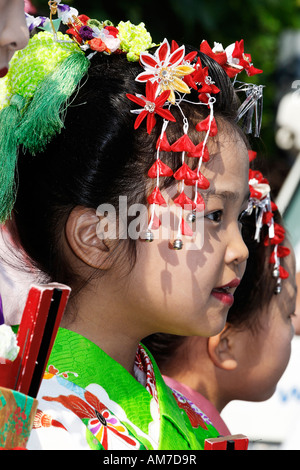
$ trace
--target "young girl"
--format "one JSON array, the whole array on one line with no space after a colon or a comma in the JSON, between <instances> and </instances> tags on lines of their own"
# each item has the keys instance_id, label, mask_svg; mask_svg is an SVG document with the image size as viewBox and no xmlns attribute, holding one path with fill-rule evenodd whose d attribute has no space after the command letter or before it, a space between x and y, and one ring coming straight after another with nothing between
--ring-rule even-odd
<instances>
[{"instance_id":1,"label":"young girl","mask_svg":"<svg viewBox=\"0 0 300 470\"><path fill-rule=\"evenodd\" d=\"M254 213L244 224L244 237L249 249L249 256L245 273L241 282L235 293L235 301L228 314L225 328L218 334L209 338L199 337L187 337L171 335L157 334L144 339L142 343L148 347L158 364L166 382L172 389L181 393L204 411L221 434L226 435L231 433L219 414L232 400L263 401L273 396L277 384L288 364L291 351L291 343L294 332L292 320L294 315L297 290L295 278L295 257L292 247L282 239L284 233L282 229L277 250L281 258L280 269L284 278L281 282L281 292L278 294L278 277L273 277L274 265L274 245L266 245L266 227L261 231L259 244L254 238L256 227ZM277 210L274 214L275 224L282 224Z\"/></svg>"},{"instance_id":2,"label":"young girl","mask_svg":"<svg viewBox=\"0 0 300 470\"><path fill-rule=\"evenodd\" d=\"M8 100L0 115L1 146L6 178L2 178L2 220L9 216L11 208L22 246L36 267L53 280L70 285L73 293L55 343L38 397L39 407L29 444L30 449L203 449L205 438L219 435L211 423L198 408L193 408L184 398L176 400L164 383L155 362L138 341L156 331L187 335L215 335L222 329L237 286L243 274L248 253L240 232L240 216L247 207L248 190L248 156L246 139L235 122L239 103L231 82L223 68L207 54L164 40L160 46L152 49L152 40L142 24L137 26L122 22L116 27L89 18L58 2L50 2L51 22L40 19L39 25L51 31L40 33L32 38L28 47L13 58L7 80ZM137 206L147 208L146 226L134 236L129 236L134 225ZM56 32L52 16L56 11L68 25L70 37ZM16 163L16 195L13 182L8 178L18 145L22 149ZM190 243L194 228L203 226L194 243ZM236 72L245 69L236 58Z\"/></svg>"}]
</instances>

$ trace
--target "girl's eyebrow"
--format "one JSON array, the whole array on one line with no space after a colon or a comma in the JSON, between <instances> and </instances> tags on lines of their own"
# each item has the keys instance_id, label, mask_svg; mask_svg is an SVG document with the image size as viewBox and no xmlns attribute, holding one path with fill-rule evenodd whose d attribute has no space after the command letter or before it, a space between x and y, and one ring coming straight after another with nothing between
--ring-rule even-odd
<instances>
[{"instance_id":1,"label":"girl's eyebrow","mask_svg":"<svg viewBox=\"0 0 300 470\"><path fill-rule=\"evenodd\" d=\"M217 197L221 199L226 200L235 201L239 199L240 195L238 192L228 191L229 190L223 191L216 191L215 189L211 188L202 193L203 198L206 199L209 197ZM250 195L250 191L247 191L243 200L242 204L249 200Z\"/></svg>"}]
</instances>

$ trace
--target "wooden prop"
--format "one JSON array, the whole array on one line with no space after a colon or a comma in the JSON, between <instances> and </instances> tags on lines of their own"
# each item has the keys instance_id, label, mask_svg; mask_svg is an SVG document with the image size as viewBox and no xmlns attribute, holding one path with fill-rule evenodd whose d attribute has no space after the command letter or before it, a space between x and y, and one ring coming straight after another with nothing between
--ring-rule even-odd
<instances>
[{"instance_id":1,"label":"wooden prop","mask_svg":"<svg viewBox=\"0 0 300 470\"><path fill-rule=\"evenodd\" d=\"M63 284L53 283L44 285L32 285L29 292L17 335L17 340L20 350L16 360L12 362L9 361L5 364L0 364L0 386L12 389L35 398L37 395L40 385L58 329L62 317L65 310L71 289Z\"/></svg>"},{"instance_id":2,"label":"wooden prop","mask_svg":"<svg viewBox=\"0 0 300 470\"><path fill-rule=\"evenodd\" d=\"M221 436L217 438L209 438L205 440L204 449L205 450L248 450L249 439L245 436L241 434L236 434L238 435Z\"/></svg>"}]
</instances>

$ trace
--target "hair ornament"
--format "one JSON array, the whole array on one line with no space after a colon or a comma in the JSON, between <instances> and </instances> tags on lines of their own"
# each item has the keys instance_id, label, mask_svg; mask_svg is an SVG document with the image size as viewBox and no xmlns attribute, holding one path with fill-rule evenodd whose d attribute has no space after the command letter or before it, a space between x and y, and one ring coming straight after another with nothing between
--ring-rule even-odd
<instances>
[{"instance_id":1,"label":"hair ornament","mask_svg":"<svg viewBox=\"0 0 300 470\"><path fill-rule=\"evenodd\" d=\"M53 34L46 32L40 32L32 38L26 48L16 52L11 61L8 73L0 88L3 94L0 100L2 107L0 114L0 223L4 222L10 215L15 200L15 170L19 145L35 154L42 149L63 126L63 120L62 115L67 101L75 90L82 77L86 74L89 66L89 61L75 43L61 33L57 33L60 42L53 42ZM30 71L34 69L34 75Z\"/></svg>"},{"instance_id":2,"label":"hair ornament","mask_svg":"<svg viewBox=\"0 0 300 470\"><path fill-rule=\"evenodd\" d=\"M281 245L285 238L285 229L279 224L274 222L274 213L277 209L276 205L271 199L271 189L268 181L260 171L249 169L249 184L250 196L246 213L250 214L255 210L256 229L254 239L259 243L262 226L268 226L268 233L263 241L265 246L271 245L273 248L270 256L269 263L274 265L272 274L277 280L275 290L275 294L279 294L281 291L281 280L289 277L289 273L280 265L280 259L289 255L290 253L290 248ZM256 152L249 150L249 160L252 161L256 158Z\"/></svg>"},{"instance_id":3,"label":"hair ornament","mask_svg":"<svg viewBox=\"0 0 300 470\"><path fill-rule=\"evenodd\" d=\"M182 235L192 233L185 223L194 220L196 211L204 211L204 201L197 189L208 189L209 182L202 173L202 163L209 161L208 138L217 135L218 130L214 114L215 95L220 91L209 75L208 67L203 67L196 51L186 54L185 46L180 46L173 40L171 44L165 38L153 54L148 51L155 45L144 24L135 25L128 21L115 25L109 21L100 21L90 18L58 0L49 0L50 17L25 15L30 32L37 28L43 30L31 38L27 47L17 52L12 60L8 74L0 85L2 109L0 113L0 149L1 161L0 200L1 206L0 221L4 221L9 217L14 201L15 186L14 179L15 166L19 147L30 151L33 155L43 150L45 146L64 126L64 117L69 100L88 70L91 56L97 53L109 54L125 54L129 61L139 61L142 69L136 78L137 83L145 84L145 93L126 96L141 108L130 110L137 115L134 125L135 130L146 121L146 129L149 134L157 124L157 117L161 118L162 125L156 148L156 159L149 169L148 175L153 181L153 185L147 201L151 206L151 214L145 238L152 241L152 230L159 226L155 212L156 206L165 206L166 202L160 190L160 177L173 177L178 183L179 191L173 202L180 209L177 235L173 245L177 249L182 248ZM250 55L244 53L244 44L242 40L224 49L217 42L212 50L205 40L200 44L200 50L218 61L230 77L234 78L244 69L249 76L262 72L253 66ZM192 89L197 91L198 101L192 103L207 106L208 116L196 124L196 131L204 133L204 140L195 144L188 134L190 124L181 107L181 103L188 102ZM182 119L182 136L174 142L168 142L166 131L168 126L175 122L173 107L177 107L177 113ZM174 173L163 161L161 152L175 152L181 154L181 164ZM198 159L196 169L189 168L186 157ZM190 186L194 187L193 197L189 198L184 190ZM61 23L65 25L65 34L58 31ZM188 206L188 216L183 215ZM34 78L29 71L35 70Z\"/></svg>"},{"instance_id":4,"label":"hair ornament","mask_svg":"<svg viewBox=\"0 0 300 470\"><path fill-rule=\"evenodd\" d=\"M147 118L147 132L150 134L152 130L156 123L155 117L155 113L159 115L165 119L171 121L175 121L174 117L168 109L164 109L163 106L168 99L170 94L170 90L165 90L159 96L157 92L158 83L152 83L149 80L146 85L146 91L145 96L128 94L126 95L129 99L142 107L142 109L134 110L130 111L138 115L133 128L137 129L145 117Z\"/></svg>"},{"instance_id":5,"label":"hair ornament","mask_svg":"<svg viewBox=\"0 0 300 470\"><path fill-rule=\"evenodd\" d=\"M263 86L241 82L237 80L237 75L244 70L249 77L262 73L262 70L258 69L253 65L251 55L244 52L244 39L231 44L224 49L221 43L215 43L212 49L205 39L200 45L200 50L218 62L226 72L229 77L234 79L233 82L236 87L237 93L244 92L246 96L245 100L241 105L238 111L236 119L237 123L243 118L243 129L248 134L252 133L252 126L253 116L255 119L255 129L254 136L258 137L260 133L262 117L263 95Z\"/></svg>"},{"instance_id":6,"label":"hair ornament","mask_svg":"<svg viewBox=\"0 0 300 470\"><path fill-rule=\"evenodd\" d=\"M151 36L145 27L144 22L136 26L129 21L125 22L121 21L116 27L110 20L100 21L91 18L83 14L79 15L78 10L59 1L50 0L48 3L50 8L50 19L42 16L36 18L26 13L27 23L30 31L37 27L53 33L54 40L57 40L56 33L61 23L69 28L65 31L79 47L84 51L101 52L109 54L114 53L125 53L129 61L138 61L141 52L155 45L152 41ZM57 15L58 19L53 19L53 15Z\"/></svg>"},{"instance_id":7,"label":"hair ornament","mask_svg":"<svg viewBox=\"0 0 300 470\"><path fill-rule=\"evenodd\" d=\"M254 67L250 54L244 52L244 41L243 39L228 46L224 49L221 43L214 42L214 48L211 48L206 40L203 40L200 45L200 51L204 53L212 58L222 66L222 67L230 78L233 78L242 71L245 70L248 76L251 76L262 73L263 71Z\"/></svg>"},{"instance_id":8,"label":"hair ornament","mask_svg":"<svg viewBox=\"0 0 300 470\"><path fill-rule=\"evenodd\" d=\"M173 201L179 207L180 211L177 234L173 244L173 249L181 249L183 245L182 235L188 233L192 236L192 229L188 230L183 211L188 208L189 212L186 218L187 222L195 221L195 211L204 211L205 204L197 189L208 189L210 183L201 172L202 163L209 161L209 153L207 147L207 139L216 135L218 131L214 113L215 96L220 91L214 83L208 73L208 67L202 67L201 61L196 52L192 52L186 55L184 46L179 46L174 40L171 44L165 39L153 54L144 51L140 56L140 63L144 70L136 77L136 81L146 84L146 97L127 95L129 99L143 106L143 111L132 110L133 113L140 113L135 123L136 129L147 114L147 133L151 132L156 123L154 116L155 112L163 117L162 129L157 144L156 162L150 168L148 176L156 180L155 186L148 198L148 203L152 206L150 219L146 232L146 240L151 241L155 238L151 232L156 215L154 206L167 205L159 189L159 177L171 176L170 168L162 168L162 163L160 151L173 152L180 152L182 156L182 164L172 176L179 182L179 193ZM250 76L263 72L253 66L250 55L244 53L244 43L242 39L229 46L224 50L222 44L216 43L213 50L205 40L200 45L200 51L211 57L221 65L230 78L235 78L243 69ZM198 94L199 104L206 105L209 111L208 116L196 124L196 131L205 133L204 140L196 145L192 141L188 135L189 123L180 106L182 102L187 101L192 89L196 90ZM249 85L247 89L248 95L245 104L239 111L238 121L245 115L247 119L247 133L252 131L251 123L254 110L257 116L256 135L258 135L261 123L260 116L257 110L258 97L254 99L254 93L248 92ZM170 119L171 110L174 105L178 108L182 117L182 136L172 144L167 141L166 130L168 125L176 119ZM185 161L185 156L199 158L196 171L191 169ZM156 101L152 98L149 103L147 91L150 83L155 86L155 93ZM185 192L185 186L194 186L194 195L193 199L188 198ZM161 105L168 108L163 111L169 115L165 117L161 114L162 108L157 108L157 99L161 95ZM166 99L165 92L170 92Z\"/></svg>"},{"instance_id":9,"label":"hair ornament","mask_svg":"<svg viewBox=\"0 0 300 470\"><path fill-rule=\"evenodd\" d=\"M159 94L167 90L169 91L168 101L175 105L175 92L184 93L190 93L190 89L187 84L183 81L183 77L192 73L195 69L188 64L183 62L185 54L185 47L183 46L171 49L167 39L165 39L153 55L147 52L140 54L140 62L145 71L139 74L136 78L136 82L146 82L150 81L154 82L158 85L157 92Z\"/></svg>"},{"instance_id":10,"label":"hair ornament","mask_svg":"<svg viewBox=\"0 0 300 470\"><path fill-rule=\"evenodd\" d=\"M147 133L151 132L156 123L154 116L155 112L163 118L162 129L156 145L156 160L148 172L149 177L155 179L155 185L148 197L148 202L151 206L151 214L145 237L149 241L153 240L154 221L157 217L155 212L156 206L165 206L166 202L159 189L159 177L173 176L179 185L179 194L172 200L179 209L179 219L177 233L172 245L175 250L183 248L182 235L194 235L184 217L184 211L188 210L187 222L194 221L195 211L204 211L204 202L196 188L208 189L209 182L200 171L202 162L210 160L206 143L209 135L217 135L217 128L213 113L213 105L216 99L211 95L220 92L208 75L208 68L202 68L199 57L196 63L191 65L197 55L196 50L188 54L185 53L185 46L180 46L173 40L171 46L166 38L154 53L144 52L140 54L140 63L144 70L136 78L137 82L146 84L146 97L127 95L129 99L143 106L143 111L139 115L135 123L136 129L147 114ZM191 89L198 90L199 103L208 107L209 113L207 117L196 125L196 131L206 133L203 141L196 145L192 141L188 134L189 122L180 105L184 101L188 101L187 96L191 93ZM182 118L182 136L171 144L167 141L166 130L169 124L176 120L171 112L173 105L177 107ZM162 162L160 151L181 153L181 165L172 175L172 170ZM198 158L199 160L196 170L192 170L185 161L185 156ZM185 186L194 186L194 199L189 198L185 192ZM166 108L157 108L157 103ZM149 89L152 94L150 99ZM136 109L131 112L137 113Z\"/></svg>"},{"instance_id":11,"label":"hair ornament","mask_svg":"<svg viewBox=\"0 0 300 470\"><path fill-rule=\"evenodd\" d=\"M36 17L26 14L27 25L30 31L38 28L42 30L31 38L26 48L16 52L11 60L8 74L0 82L0 223L4 223L10 216L14 204L16 188L15 181L15 170L19 147L29 151L34 155L43 150L48 143L64 126L64 117L68 101L89 69L91 54L99 52L106 54L124 53L129 61L137 61L141 52L154 45L143 23L136 26L129 22L120 22L116 29L110 21L99 22L84 15L79 15L76 9L57 1L50 0L48 4L50 9L50 17ZM161 97L156 105L156 113L162 112L167 118L167 110L161 110ZM68 27L67 34L61 33L58 29L62 22ZM151 116L148 120L151 129ZM88 49L92 53L86 56ZM54 15L59 16L54 20Z\"/></svg>"},{"instance_id":12,"label":"hair ornament","mask_svg":"<svg viewBox=\"0 0 300 470\"><path fill-rule=\"evenodd\" d=\"M255 127L254 136L259 138L261 127L262 118L263 98L263 85L259 85L242 83L239 87L235 88L237 92L245 92L246 96L245 101L241 105L238 111L236 120L237 122L243 119L242 127L247 134L252 133L252 126L253 116L255 119Z\"/></svg>"}]
</instances>

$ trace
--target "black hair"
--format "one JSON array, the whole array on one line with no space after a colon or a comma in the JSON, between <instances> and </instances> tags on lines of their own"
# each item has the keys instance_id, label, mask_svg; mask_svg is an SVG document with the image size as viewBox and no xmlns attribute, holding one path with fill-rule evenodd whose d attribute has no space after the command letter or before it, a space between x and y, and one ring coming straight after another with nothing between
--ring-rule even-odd
<instances>
[{"instance_id":1,"label":"black hair","mask_svg":"<svg viewBox=\"0 0 300 470\"><path fill-rule=\"evenodd\" d=\"M21 244L34 265L52 280L70 285L74 291L74 287L81 279L68 269L61 243L65 225L69 215L76 206L96 209L101 204L106 203L118 208L118 199L121 194L127 196L129 203L146 203L146 190L149 183L147 172L155 159L155 148L161 127L157 124L149 136L143 123L138 130L134 130L134 121L137 116L129 111L138 107L127 98L126 94L144 93L144 85L135 81L136 76L142 71L139 63L129 63L123 54L107 55L98 53L92 58L88 74L78 88L66 110L65 123L63 130L48 145L45 151L35 156L26 153L19 156L17 169L18 189L14 210L14 218ZM208 66L210 76L220 90L216 97L214 108L216 119L221 118L233 124L239 104L230 80L221 67L211 58L197 51L203 66ZM183 103L182 108L188 117L196 123L208 112L206 106L197 106ZM122 251L133 266L136 255L136 243L128 237L123 243L127 243L127 249ZM167 138L174 141L182 134L181 120L174 109L174 116L178 118L179 123L168 127L173 131ZM167 163L175 171L181 164L179 154L166 152ZM189 100L198 102L197 92L189 94ZM172 178L165 178L165 186L172 184ZM187 52L193 49L187 45Z\"/></svg>"}]
</instances>

